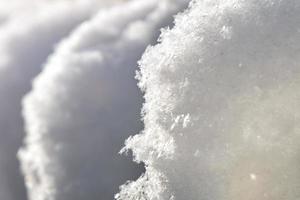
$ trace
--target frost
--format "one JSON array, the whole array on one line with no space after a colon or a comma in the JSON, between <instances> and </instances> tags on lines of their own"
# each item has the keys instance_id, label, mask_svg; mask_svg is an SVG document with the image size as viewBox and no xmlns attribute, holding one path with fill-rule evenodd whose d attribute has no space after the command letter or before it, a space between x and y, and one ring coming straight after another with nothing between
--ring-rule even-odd
<instances>
[{"instance_id":1,"label":"frost","mask_svg":"<svg viewBox=\"0 0 300 200\"><path fill-rule=\"evenodd\" d=\"M138 74L139 85L145 93L144 115L143 119L145 127L143 132L126 140L126 149L132 149L136 161L145 163L147 179L143 176L135 182L131 182L123 185L117 199L123 200L134 199L161 200L173 199L204 200L294 200L300 197L300 173L299 169L300 143L300 84L299 80L300 74L300 37L299 33L300 11L300 2L296 0L219 0L213 1L197 0L192 2L190 9L176 17L174 29L163 31L160 44L149 48L140 60L140 70ZM154 182L148 182L150 171L158 171L165 181L155 181L155 187L151 187ZM138 198L133 187L138 189ZM189 83L183 88L184 82Z\"/></svg>"},{"instance_id":2,"label":"frost","mask_svg":"<svg viewBox=\"0 0 300 200\"><path fill-rule=\"evenodd\" d=\"M150 168L148 168L147 172L140 177L137 181L133 182L127 182L127 185L121 186L121 192L116 195L115 194L115 199L118 200L125 199L136 200L140 200L159 199L160 194L165 189L161 187L166 181L165 177L159 172L154 169ZM155 191L158 193L153 193L153 191Z\"/></svg>"},{"instance_id":3,"label":"frost","mask_svg":"<svg viewBox=\"0 0 300 200\"><path fill-rule=\"evenodd\" d=\"M225 39L229 39L227 40L231 39L232 35L232 27L226 26L224 25L221 30L220 32L221 36Z\"/></svg>"},{"instance_id":4,"label":"frost","mask_svg":"<svg viewBox=\"0 0 300 200\"><path fill-rule=\"evenodd\" d=\"M118 187L128 179L136 178L143 172L144 168L118 154L125 139L130 135L141 130L140 111L142 104L142 95L137 86L137 82L134 78L137 62L148 45L156 43L161 28L167 25L172 26L173 15L186 6L187 1L151 0L144 1L136 0L121 3L108 9L100 10L97 15L86 21L73 31L71 35L60 43L48 60L42 72L33 82L33 89L23 100L23 104L26 132L25 145L19 153L19 157L22 163L22 169L26 178L26 183L31 200L82 200L99 199L104 200L113 199L114 194L118 192ZM160 147L169 152L164 145ZM159 137L157 143L161 140L166 139Z\"/></svg>"}]
</instances>

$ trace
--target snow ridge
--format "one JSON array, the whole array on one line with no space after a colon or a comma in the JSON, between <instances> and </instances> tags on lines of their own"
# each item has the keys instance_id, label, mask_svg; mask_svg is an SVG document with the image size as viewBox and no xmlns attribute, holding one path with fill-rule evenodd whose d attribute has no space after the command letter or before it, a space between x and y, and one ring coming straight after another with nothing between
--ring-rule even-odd
<instances>
[{"instance_id":1,"label":"snow ridge","mask_svg":"<svg viewBox=\"0 0 300 200\"><path fill-rule=\"evenodd\" d=\"M129 138L124 149L133 151L135 161L146 163L146 173L134 182L127 182L116 197L119 200L138 199L157 200L182 199L197 200L258 200L296 200L300 194L299 152L300 90L299 78L300 74L300 36L299 32L300 12L300 2L296 0L218 0L214 1L204 0L194 0L187 11L176 16L174 29L163 31L160 39L161 43L147 49L140 62L140 70L137 76L140 88L145 92L145 103L143 107L143 119L145 128L142 133Z\"/></svg>"},{"instance_id":2,"label":"snow ridge","mask_svg":"<svg viewBox=\"0 0 300 200\"><path fill-rule=\"evenodd\" d=\"M23 100L23 112L27 134L24 147L19 154L31 200L71 200L94 199L99 198L103 200L113 199L114 194L118 191L118 187L128 179L136 178L145 170L141 165L137 165L130 160L118 154L125 139L130 135L141 130L140 111L142 104L142 95L137 86L137 82L134 78L137 62L148 45L155 43L162 27L172 25L173 15L186 6L188 1L184 0L173 1L165 0L151 0L143 1L137 0L125 2L108 9L100 10L98 14L91 19L81 24L70 36L60 43L45 65L44 70L33 82L33 89Z\"/></svg>"},{"instance_id":3,"label":"snow ridge","mask_svg":"<svg viewBox=\"0 0 300 200\"><path fill-rule=\"evenodd\" d=\"M32 78L40 72L42 64L53 50L53 46L63 37L67 35L73 28L89 17L96 10L100 3L92 0L88 5L82 1L70 2L51 3L37 6L33 6L33 2L29 1L26 3L15 2L16 6L11 6L12 1L0 1L0 12L3 17L3 21L0 25L0 91L1 95L0 102L0 190L0 199L7 200L22 200L26 199L26 193L23 178L19 172L19 164L16 155L18 150L21 145L24 134L23 127L23 121L21 117L21 100L24 94L30 90L30 83ZM6 13L1 9L11 11ZM17 4L23 5L18 8Z\"/></svg>"}]
</instances>

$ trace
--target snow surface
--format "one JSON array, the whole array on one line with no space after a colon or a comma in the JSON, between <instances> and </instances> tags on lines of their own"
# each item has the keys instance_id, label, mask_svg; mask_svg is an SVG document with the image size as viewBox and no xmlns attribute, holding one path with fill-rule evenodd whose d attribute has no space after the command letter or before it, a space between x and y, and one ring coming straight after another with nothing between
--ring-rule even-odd
<instances>
[{"instance_id":1,"label":"snow surface","mask_svg":"<svg viewBox=\"0 0 300 200\"><path fill-rule=\"evenodd\" d=\"M80 25L70 36L60 43L45 65L43 72L34 80L33 89L23 100L24 116L27 135L25 141L25 147L20 151L19 156L26 179L26 183L31 200L84 200L98 199L105 200L112 199L118 191L119 186L128 179L136 179L144 170L143 165L137 165L129 159L118 154L126 138L130 135L140 131L143 127L140 118L140 111L142 104L142 95L137 86L137 82L134 78L138 60L139 60L147 45L155 43L160 32L160 28L172 24L174 14L187 6L188 0L149 0L145 1L137 0L121 4L115 7L100 11L96 16Z\"/></svg>"},{"instance_id":2,"label":"snow surface","mask_svg":"<svg viewBox=\"0 0 300 200\"><path fill-rule=\"evenodd\" d=\"M140 62L140 71L137 76L141 88L145 93L145 103L143 107L145 130L140 134L129 138L123 151L131 149L137 162L145 162L147 171L135 182L128 182L121 187L121 191L115 198L119 200L200 200L297 200L300 195L300 173L299 169L300 143L300 26L300 0L199 0L193 2L189 10L177 16L174 29L166 29L161 36L161 44L148 48Z\"/></svg>"},{"instance_id":3,"label":"snow surface","mask_svg":"<svg viewBox=\"0 0 300 200\"><path fill-rule=\"evenodd\" d=\"M84 1L52 3L34 7L30 0L26 4L18 2L21 8L14 7L7 1L0 1L0 15L11 17L4 18L0 26L0 92L1 96L0 101L0 180L0 200L22 200L26 199L26 194L23 179L19 172L19 164L16 157L18 149L21 145L24 134L21 113L21 100L24 94L28 92L30 88L30 81L34 76L40 72L42 63L44 62L56 43L63 37L67 35L75 26L91 16L100 5L98 1L90 1L88 5ZM7 15L1 10L14 11Z\"/></svg>"}]
</instances>

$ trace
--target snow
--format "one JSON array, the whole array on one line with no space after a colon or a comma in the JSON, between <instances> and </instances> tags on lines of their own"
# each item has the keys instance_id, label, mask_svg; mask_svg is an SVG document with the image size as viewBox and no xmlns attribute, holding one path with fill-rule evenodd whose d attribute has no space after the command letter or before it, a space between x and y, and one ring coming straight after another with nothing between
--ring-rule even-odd
<instances>
[{"instance_id":1,"label":"snow","mask_svg":"<svg viewBox=\"0 0 300 200\"><path fill-rule=\"evenodd\" d=\"M118 192L118 187L128 179L136 179L144 170L143 165L137 165L124 156L118 154L126 138L130 135L140 131L143 126L140 119L140 110L143 102L142 95L137 86L137 82L134 78L137 63L148 44L155 44L161 28L167 25L172 26L173 15L187 6L187 0L150 0L144 1L136 0L123 3L112 8L100 10L97 15L81 24L72 34L60 43L44 65L44 69L33 82L33 88L23 100L23 113L26 131L25 145L19 154L29 194L31 200L87 200L99 198L103 200L113 199L114 194Z\"/></svg>"},{"instance_id":2,"label":"snow","mask_svg":"<svg viewBox=\"0 0 300 200\"><path fill-rule=\"evenodd\" d=\"M300 12L300 2L296 0L218 0L214 1L204 0L197 0L192 2L190 9L176 16L174 28L164 30L160 38L161 43L147 49L140 62L140 70L137 75L140 87L144 93L143 120L145 128L141 133L129 138L123 151L132 150L135 161L146 163L146 172L136 181L129 181L121 187L121 191L115 197L119 200L183 200L241 200L294 200L300 197L300 174L299 169L300 125L300 84L299 80L300 70L300 36L299 32Z\"/></svg>"},{"instance_id":3,"label":"snow","mask_svg":"<svg viewBox=\"0 0 300 200\"><path fill-rule=\"evenodd\" d=\"M5 16L0 26L0 92L1 96L0 101L0 200L22 200L26 199L26 193L23 178L19 172L19 164L16 157L18 149L21 145L24 134L23 127L23 121L21 115L21 99L30 89L30 82L33 77L41 71L41 65L52 51L53 47L61 38L65 36L76 26L86 19L90 17L100 5L100 3L91 1L88 5L84 1L52 3L34 7L30 0L27 4L15 2L16 6L12 6L12 2L4 1L0 1L0 15ZM1 12L5 10L8 12Z\"/></svg>"}]
</instances>

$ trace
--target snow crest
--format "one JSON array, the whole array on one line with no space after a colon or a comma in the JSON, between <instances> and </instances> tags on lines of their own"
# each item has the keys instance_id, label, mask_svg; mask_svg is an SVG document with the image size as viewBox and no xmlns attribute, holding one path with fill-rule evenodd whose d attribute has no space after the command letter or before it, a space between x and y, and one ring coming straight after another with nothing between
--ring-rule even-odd
<instances>
[{"instance_id":1,"label":"snow crest","mask_svg":"<svg viewBox=\"0 0 300 200\"><path fill-rule=\"evenodd\" d=\"M130 160L118 154L124 141L128 136L141 130L140 110L142 105L142 95L137 86L137 82L134 78L137 62L147 46L156 42L161 28L167 25L172 25L173 15L186 6L188 1L184 0L173 1L163 0L151 0L143 1L137 0L125 2L109 9L102 10L90 20L83 23L67 38L58 46L45 65L43 72L34 80L33 89L23 100L24 115L27 134L24 147L19 154L31 200L71 200L94 199L99 198L103 200L113 199L114 194L118 191L118 187L128 179L138 178L144 169L141 165L137 165Z\"/></svg>"},{"instance_id":2,"label":"snow crest","mask_svg":"<svg viewBox=\"0 0 300 200\"><path fill-rule=\"evenodd\" d=\"M192 2L188 11L176 17L174 29L162 31L161 43L149 48L140 60L140 70L137 76L140 88L145 92L145 103L143 107L143 119L145 127L142 133L129 138L124 149L133 151L135 161L146 163L146 173L134 182L127 182L116 197L119 200L138 200L142 199L153 200L200 200L283 200L294 200L300 197L300 173L299 169L300 143L300 50L300 2L296 0L218 0L214 1L200 0Z\"/></svg>"}]
</instances>

